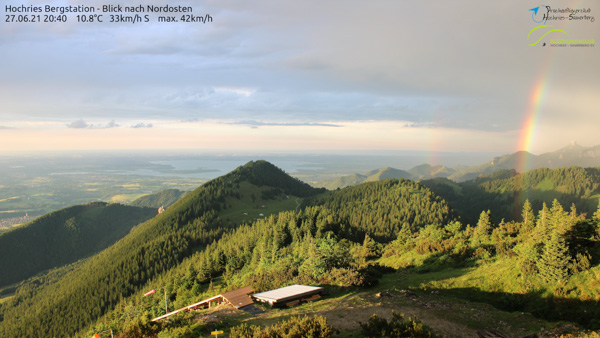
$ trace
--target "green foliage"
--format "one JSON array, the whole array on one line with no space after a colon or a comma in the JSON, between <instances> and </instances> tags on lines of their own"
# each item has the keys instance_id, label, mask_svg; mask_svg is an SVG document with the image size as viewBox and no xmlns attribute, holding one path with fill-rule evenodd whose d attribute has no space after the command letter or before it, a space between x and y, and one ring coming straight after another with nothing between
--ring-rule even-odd
<instances>
[{"instance_id":1,"label":"green foliage","mask_svg":"<svg viewBox=\"0 0 600 338\"><path fill-rule=\"evenodd\" d=\"M490 211L478 212L480 220L475 228L453 220L453 213L445 201L417 183L403 180L391 180L369 183L315 197L296 210L296 201L286 199L283 194L296 196L321 193L276 170L273 166L259 161L246 165L189 193L162 214L134 228L131 233L105 251L54 277L32 280L18 286L15 296L0 305L0 336L72 335L110 327L126 336L195 336L206 333L185 314L176 317L167 325L156 325L148 320L164 313L163 295L143 297L144 290L165 288L170 310L246 285L262 291L292 284L332 285L345 287L373 285L385 270L378 265L410 268L420 274L462 267L486 269L463 292L513 310L525 308L531 299L541 317L558 318L562 315L590 324L596 313L587 306L588 313L564 305L576 297L599 298L596 281L600 256L600 232L597 220L585 220L574 207L567 214L558 200L539 211L536 223L534 208L529 202L518 207L524 221L501 221L494 227ZM221 219L229 212L242 210L236 203L250 202L252 193L262 198L276 196L294 211L274 213L257 222L242 225ZM314 335L321 335L326 325L295 319L286 324L267 328L243 325L231 332L242 335L293 335L315 326ZM377 320L392 331L406 321L395 314L392 321ZM68 231L77 231L78 218L67 217L64 223ZM552 295L547 304L537 299L542 292ZM410 320L406 327L419 328L420 322ZM270 175L278 185L267 185Z\"/></svg>"},{"instance_id":2,"label":"green foliage","mask_svg":"<svg viewBox=\"0 0 600 338\"><path fill-rule=\"evenodd\" d=\"M316 189L305 183L297 179L291 177L281 170L267 161L260 160L258 161L252 161L241 167L236 170L237 174L243 177L251 183L260 187L264 185L277 188L287 194L302 197L308 197L325 191L325 189Z\"/></svg>"},{"instance_id":3,"label":"green foliage","mask_svg":"<svg viewBox=\"0 0 600 338\"><path fill-rule=\"evenodd\" d=\"M535 225L535 215L533 211L531 203L527 200L526 200L523 207L522 214L521 212L522 218L523 226L526 231L528 231L532 230Z\"/></svg>"},{"instance_id":4,"label":"green foliage","mask_svg":"<svg viewBox=\"0 0 600 338\"><path fill-rule=\"evenodd\" d=\"M188 192L175 189L165 189L153 194L143 196L129 203L130 206L146 207L151 208L158 208L162 207L166 208L170 206L179 200L183 196Z\"/></svg>"},{"instance_id":5,"label":"green foliage","mask_svg":"<svg viewBox=\"0 0 600 338\"><path fill-rule=\"evenodd\" d=\"M473 240L473 244L478 245L484 243L488 243L490 240L490 236L493 230L493 225L491 219L491 213L489 209L487 212L483 211L480 215L479 219L475 228L474 233L472 240Z\"/></svg>"},{"instance_id":6,"label":"green foliage","mask_svg":"<svg viewBox=\"0 0 600 338\"><path fill-rule=\"evenodd\" d=\"M409 317L406 321L404 314L397 314L396 312L392 312L392 317L389 321L375 314L371 315L367 323L360 323L362 334L366 337L436 337L432 329L425 325L417 318Z\"/></svg>"},{"instance_id":7,"label":"green foliage","mask_svg":"<svg viewBox=\"0 0 600 338\"><path fill-rule=\"evenodd\" d=\"M299 317L291 317L289 320L285 320L273 325L266 327L262 327L255 325L242 324L231 329L230 338L263 338L261 337L288 338L315 337L330 337L336 332L327 322L325 317L319 315L311 317L307 316Z\"/></svg>"},{"instance_id":8,"label":"green foliage","mask_svg":"<svg viewBox=\"0 0 600 338\"><path fill-rule=\"evenodd\" d=\"M0 234L0 286L21 281L42 271L74 262L108 247L129 233L133 227L155 216L157 210L100 202L95 202L84 205L73 206L53 212L16 229Z\"/></svg>"},{"instance_id":9,"label":"green foliage","mask_svg":"<svg viewBox=\"0 0 600 338\"><path fill-rule=\"evenodd\" d=\"M53 285L42 288L34 294L26 292L26 288L18 289L15 296L0 309L4 319L0 324L0 336L35 336L41 332L54 336L71 336L123 302L123 298L142 292L147 283L178 265L186 257L214 242L227 232L227 225L218 216L219 212L226 207L227 198L235 198L237 185L244 180L267 184L272 176L282 190L299 195L309 195L320 191L289 177L272 165L260 161L245 165L228 174L207 183L185 196L163 213L135 228L119 242L94 257ZM191 298L195 283L203 283L218 275L239 269L250 256L248 251L234 251L209 251L208 255L202 256L200 261L209 263L204 266L196 266L197 280L186 280L187 269L181 274L181 278L168 279L167 296L178 305ZM242 237L238 241L246 243L242 247L255 244ZM140 310L134 310L135 317L141 315Z\"/></svg>"},{"instance_id":10,"label":"green foliage","mask_svg":"<svg viewBox=\"0 0 600 338\"><path fill-rule=\"evenodd\" d=\"M549 240L545 243L542 255L538 261L537 266L541 276L548 282L558 282L560 283L566 281L568 274L568 269L571 258L568 253L568 249L562 236L556 231L554 231Z\"/></svg>"},{"instance_id":11,"label":"green foliage","mask_svg":"<svg viewBox=\"0 0 600 338\"><path fill-rule=\"evenodd\" d=\"M331 195L307 202L308 205L320 205L336 212L332 215L332 220L358 230L352 238L354 241L363 240L365 232L369 234L373 239L380 241L390 241L394 239L404 223L409 223L413 229L429 224L442 224L453 218L452 211L445 201L434 194L428 189L415 182L407 180L388 179L388 180L367 183L333 192Z\"/></svg>"},{"instance_id":12,"label":"green foliage","mask_svg":"<svg viewBox=\"0 0 600 338\"><path fill-rule=\"evenodd\" d=\"M507 220L521 220L523 205L527 199L534 210L539 210L544 202L549 204L556 198L560 204L567 206L574 204L580 212L585 212L591 215L598 205L597 196L600 192L600 168L591 168L569 167L550 170L552 169L542 168L519 174L513 171L502 171L489 175L482 175L470 181L455 183L451 181L438 179L421 181L421 183L446 200L453 209L457 211L464 223L469 224L475 224L482 210L491 210L492 215L501 215ZM530 225L528 217L526 226Z\"/></svg>"}]
</instances>

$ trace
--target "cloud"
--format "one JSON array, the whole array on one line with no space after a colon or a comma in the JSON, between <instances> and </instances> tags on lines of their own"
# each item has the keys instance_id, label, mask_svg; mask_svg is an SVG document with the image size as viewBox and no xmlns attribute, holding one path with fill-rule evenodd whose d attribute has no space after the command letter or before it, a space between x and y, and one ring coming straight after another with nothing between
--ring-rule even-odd
<instances>
[{"instance_id":1,"label":"cloud","mask_svg":"<svg viewBox=\"0 0 600 338\"><path fill-rule=\"evenodd\" d=\"M145 123L142 122L138 123L133 125L132 124L130 128L152 128L153 126L153 124L149 123Z\"/></svg>"},{"instance_id":2,"label":"cloud","mask_svg":"<svg viewBox=\"0 0 600 338\"><path fill-rule=\"evenodd\" d=\"M14 128L3 126L0 125L0 130L7 129L14 129Z\"/></svg>"},{"instance_id":3,"label":"cloud","mask_svg":"<svg viewBox=\"0 0 600 338\"><path fill-rule=\"evenodd\" d=\"M250 120L242 120L244 121L229 122L224 124L237 125L246 125L252 128L257 128L261 126L280 126L284 127L295 126L307 126L314 127L312 126L329 127L341 127L343 126L338 124L324 123L296 122L266 122Z\"/></svg>"},{"instance_id":4,"label":"cloud","mask_svg":"<svg viewBox=\"0 0 600 338\"><path fill-rule=\"evenodd\" d=\"M120 125L115 123L114 119L113 121L112 119L107 125L103 127L101 126L97 127L100 128L112 128L119 127Z\"/></svg>"},{"instance_id":5,"label":"cloud","mask_svg":"<svg viewBox=\"0 0 600 338\"><path fill-rule=\"evenodd\" d=\"M102 129L115 128L121 126L118 124L113 120L109 121L106 125L98 124L90 124L86 123L83 119L79 119L79 120L74 121L66 125L68 128L79 129Z\"/></svg>"},{"instance_id":6,"label":"cloud","mask_svg":"<svg viewBox=\"0 0 600 338\"><path fill-rule=\"evenodd\" d=\"M80 119L72 122L68 124L67 125L68 128L81 129L89 128L90 126L84 120Z\"/></svg>"}]
</instances>

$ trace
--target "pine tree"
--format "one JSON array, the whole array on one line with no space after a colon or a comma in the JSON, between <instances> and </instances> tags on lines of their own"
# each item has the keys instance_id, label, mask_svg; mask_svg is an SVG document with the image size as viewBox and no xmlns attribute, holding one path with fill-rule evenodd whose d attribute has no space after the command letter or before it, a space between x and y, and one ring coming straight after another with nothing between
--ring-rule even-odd
<instances>
[{"instance_id":1,"label":"pine tree","mask_svg":"<svg viewBox=\"0 0 600 338\"><path fill-rule=\"evenodd\" d=\"M402 226L398 234L397 239L401 244L406 244L412 237L412 232L409 224L405 222Z\"/></svg>"},{"instance_id":2,"label":"pine tree","mask_svg":"<svg viewBox=\"0 0 600 338\"><path fill-rule=\"evenodd\" d=\"M600 222L600 198L599 200L598 207L596 212L593 215L593 219Z\"/></svg>"},{"instance_id":3,"label":"pine tree","mask_svg":"<svg viewBox=\"0 0 600 338\"><path fill-rule=\"evenodd\" d=\"M534 224L535 215L533 211L531 203L527 199L524 204L522 212L523 230L527 231L531 231L534 227L535 223Z\"/></svg>"},{"instance_id":4,"label":"pine tree","mask_svg":"<svg viewBox=\"0 0 600 338\"><path fill-rule=\"evenodd\" d=\"M561 282L566 281L568 274L568 268L571 258L568 252L568 249L562 236L557 231L553 231L549 240L545 243L542 255L537 263L538 269L542 278L548 282Z\"/></svg>"},{"instance_id":5,"label":"pine tree","mask_svg":"<svg viewBox=\"0 0 600 338\"><path fill-rule=\"evenodd\" d=\"M552 205L550 212L551 216L550 215L550 220L551 230L558 230L562 234L569 230L571 226L571 222L569 220L568 214L564 210L562 206L557 199L554 199Z\"/></svg>"},{"instance_id":6,"label":"pine tree","mask_svg":"<svg viewBox=\"0 0 600 338\"><path fill-rule=\"evenodd\" d=\"M481 213L474 232L473 244L480 244L486 242L488 242L490 238L490 234L492 233L493 227L491 220L491 211L489 210Z\"/></svg>"}]
</instances>

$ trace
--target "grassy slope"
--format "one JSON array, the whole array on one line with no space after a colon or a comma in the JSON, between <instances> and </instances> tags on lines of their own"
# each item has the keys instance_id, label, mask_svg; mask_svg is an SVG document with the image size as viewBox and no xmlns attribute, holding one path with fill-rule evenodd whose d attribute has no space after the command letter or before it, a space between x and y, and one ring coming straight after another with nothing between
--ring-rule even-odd
<instances>
[{"instance_id":1,"label":"grassy slope","mask_svg":"<svg viewBox=\"0 0 600 338\"><path fill-rule=\"evenodd\" d=\"M203 330L207 335L213 330L223 330L226 335L231 327L244 323L256 325L271 325L292 316L321 315L327 318L329 324L340 331L335 336L344 337L361 337L359 322L367 322L370 315L376 314L389 319L393 310L408 316L415 316L434 329L439 335L450 337L477 337L477 331L490 330L512 337L524 336L531 333L552 331L560 326L562 330L570 325L563 323L553 323L539 319L527 313L502 311L488 304L469 301L456 296L430 291L428 285L433 281L442 281L457 278L465 273L465 269L456 269L422 274L401 272L384 275L377 286L368 289L350 288L326 288L330 294L318 301L284 309L277 309L262 305L255 305L266 312L254 316L225 306L195 312L194 316L199 324L204 326ZM415 296L405 296L404 290L414 292ZM386 294L383 298L375 295L380 292Z\"/></svg>"},{"instance_id":2,"label":"grassy slope","mask_svg":"<svg viewBox=\"0 0 600 338\"><path fill-rule=\"evenodd\" d=\"M261 197L261 192L271 189L265 186L259 187L245 181L240 183L240 199L229 197L227 199L227 208L219 212L220 217L227 222L234 224L250 223L259 218L267 217L272 214L276 214L281 211L294 210L299 206L303 199L289 194L289 199L282 196L272 200L263 200ZM251 199L254 194L255 200Z\"/></svg>"}]
</instances>

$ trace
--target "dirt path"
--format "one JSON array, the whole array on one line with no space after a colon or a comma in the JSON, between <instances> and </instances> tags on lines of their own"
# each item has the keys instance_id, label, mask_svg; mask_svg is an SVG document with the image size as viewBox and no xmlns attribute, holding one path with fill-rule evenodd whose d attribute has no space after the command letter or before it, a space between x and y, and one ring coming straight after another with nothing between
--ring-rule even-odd
<instances>
[{"instance_id":1,"label":"dirt path","mask_svg":"<svg viewBox=\"0 0 600 338\"><path fill-rule=\"evenodd\" d=\"M392 318L392 311L399 313L404 314L406 319L412 316L417 318L426 325L432 328L439 336L446 337L477 337L477 333L473 328L453 322L441 316L435 311L421 306L421 304L404 304L404 300L389 298L384 298L376 299L373 295L363 294L359 294L348 299L334 308L317 312L327 318L329 324L340 330L347 331L354 331L360 334L360 322L365 323L372 314L376 314L381 317L388 319ZM354 307L351 303L355 303Z\"/></svg>"}]
</instances>

